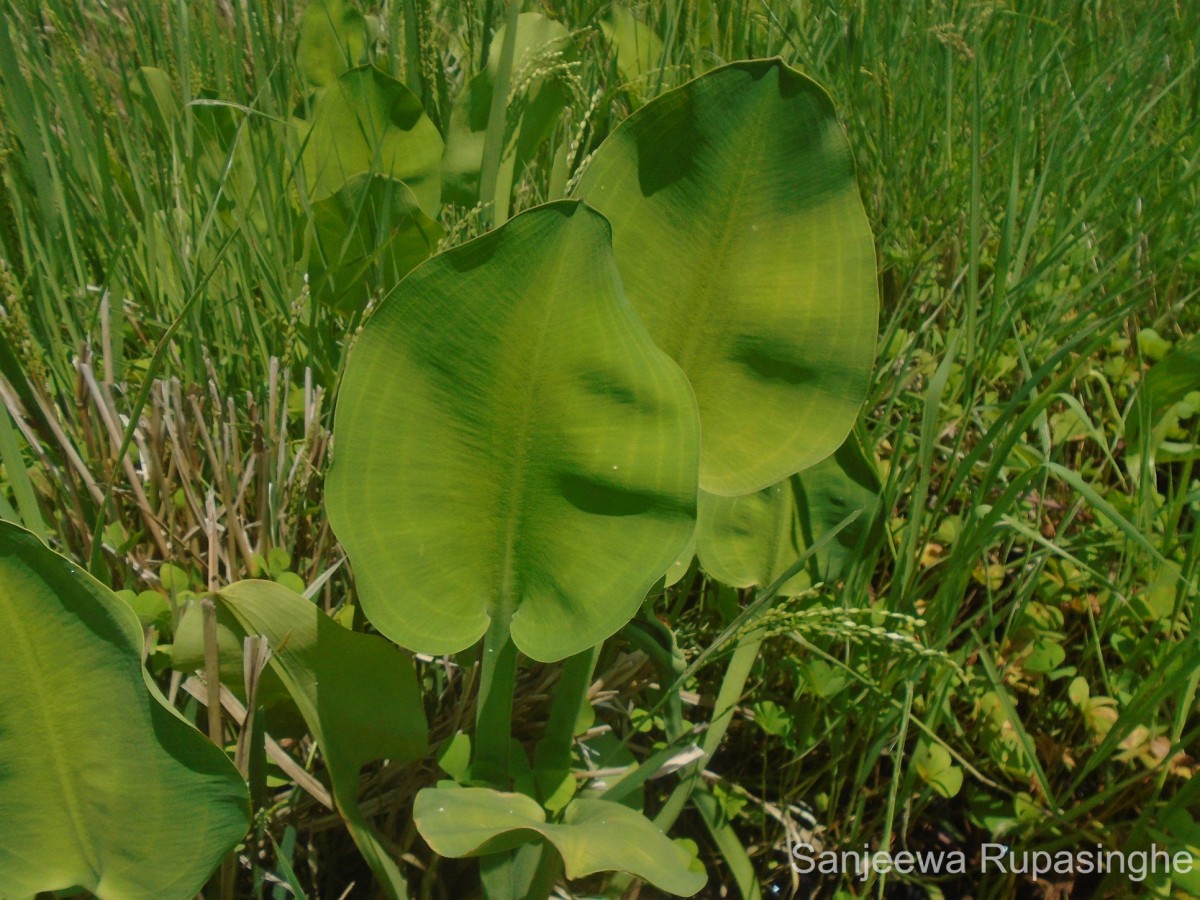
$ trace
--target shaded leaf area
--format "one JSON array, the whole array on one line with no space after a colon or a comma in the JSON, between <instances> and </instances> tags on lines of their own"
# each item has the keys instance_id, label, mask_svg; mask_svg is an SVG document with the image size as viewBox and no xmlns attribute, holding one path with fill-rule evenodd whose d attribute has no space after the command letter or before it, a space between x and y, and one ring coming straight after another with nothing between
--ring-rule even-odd
<instances>
[{"instance_id":1,"label":"shaded leaf area","mask_svg":"<svg viewBox=\"0 0 1200 900\"><path fill-rule=\"evenodd\" d=\"M0 622L7 646L0 670L0 897L26 897L39 892L79 887L105 898L187 898L196 894L219 862L244 835L249 824L249 798L245 784L228 758L168 705L141 665L142 633L135 614L108 589L18 527L0 521Z\"/></svg>"},{"instance_id":2,"label":"shaded leaf area","mask_svg":"<svg viewBox=\"0 0 1200 900\"><path fill-rule=\"evenodd\" d=\"M425 262L382 302L350 354L335 419L336 456L325 488L330 521L351 558L364 610L378 630L413 650L436 654L460 651L480 639L494 616L508 622L517 648L536 659L550 662L581 651L612 634L633 615L647 592L686 545L694 526L698 440L694 400L683 374L654 344L624 299L612 259L608 223L578 202L560 202L525 212L498 230Z\"/></svg>"},{"instance_id":3,"label":"shaded leaf area","mask_svg":"<svg viewBox=\"0 0 1200 900\"><path fill-rule=\"evenodd\" d=\"M566 877L573 879L604 871L626 871L669 893L690 897L704 887L708 878L690 868L691 856L638 812L620 804L603 800L577 799L568 806L560 822L549 822L538 803L525 795L480 788L428 788L417 794L413 817L422 836L438 854L448 857L482 856L515 849L541 836L560 852Z\"/></svg>"},{"instance_id":4,"label":"shaded leaf area","mask_svg":"<svg viewBox=\"0 0 1200 900\"><path fill-rule=\"evenodd\" d=\"M309 283L314 296L344 311L361 309L372 295L398 283L408 272L432 253L443 234L441 226L422 211L413 192L401 181L381 175L362 174L352 177L333 195L313 205L313 245L309 252Z\"/></svg>"},{"instance_id":5,"label":"shaded leaf area","mask_svg":"<svg viewBox=\"0 0 1200 900\"><path fill-rule=\"evenodd\" d=\"M1181 444L1166 440L1168 430L1178 422L1169 415L1173 408L1200 390L1200 338L1193 337L1177 345L1147 372L1126 418L1125 439L1127 446L1133 451L1140 452L1142 441L1148 439L1151 458L1168 461L1200 458L1200 449L1191 444ZM1194 415L1200 398L1199 394L1189 404L1188 415Z\"/></svg>"},{"instance_id":6,"label":"shaded leaf area","mask_svg":"<svg viewBox=\"0 0 1200 900\"><path fill-rule=\"evenodd\" d=\"M216 594L220 609L229 614L225 621L239 647L245 635L265 636L271 649L269 669L293 701L323 753L336 805L359 849L390 896L404 897L406 889L402 873L360 811L357 800L360 770L366 763L385 758L402 764L422 757L427 750L427 727L411 660L380 637L353 632L339 625L314 604L284 586L268 581L248 580L231 585ZM203 647L194 643L200 631L195 623L179 631L188 643L177 647L176 667L196 667L202 663ZM185 618L200 619L199 607L193 607Z\"/></svg>"},{"instance_id":7,"label":"shaded leaf area","mask_svg":"<svg viewBox=\"0 0 1200 900\"><path fill-rule=\"evenodd\" d=\"M835 580L854 558L878 540L880 532L879 506L880 481L873 462L867 456L853 434L833 455L785 481L749 495L732 498L701 492L697 533L697 552L705 572L733 587L766 587L787 572L815 541L857 510L860 516L838 532L830 544L813 554L809 567L781 586L782 595L799 593L816 582Z\"/></svg>"},{"instance_id":8,"label":"shaded leaf area","mask_svg":"<svg viewBox=\"0 0 1200 900\"><path fill-rule=\"evenodd\" d=\"M348 70L319 94L303 142L303 166L308 194L314 202L327 198L339 190L351 176L366 172L378 173L404 182L412 190L422 211L429 217L436 216L440 205L440 161L444 145L439 132L424 111L419 99L402 83L375 66L366 65Z\"/></svg>"},{"instance_id":9,"label":"shaded leaf area","mask_svg":"<svg viewBox=\"0 0 1200 900\"><path fill-rule=\"evenodd\" d=\"M656 342L684 369L696 394L702 425L701 488L732 497L763 489L823 459L844 441L865 398L873 361L878 306L873 241L857 188L849 145L828 97L816 83L777 60L733 63L658 97L627 118L600 146L574 192L612 221L616 257L627 294Z\"/></svg>"}]
</instances>

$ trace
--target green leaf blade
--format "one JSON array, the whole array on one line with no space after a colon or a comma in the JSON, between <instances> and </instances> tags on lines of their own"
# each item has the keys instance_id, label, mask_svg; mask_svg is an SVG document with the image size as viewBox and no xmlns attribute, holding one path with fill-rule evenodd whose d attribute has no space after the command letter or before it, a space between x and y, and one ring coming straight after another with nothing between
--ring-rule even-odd
<instances>
[{"instance_id":1,"label":"green leaf blade","mask_svg":"<svg viewBox=\"0 0 1200 900\"><path fill-rule=\"evenodd\" d=\"M525 795L480 788L429 788L417 793L413 817L422 836L439 855L455 858L484 855L514 848L540 835L553 844L562 857L566 876L572 880L605 871L626 871L669 893L691 897L708 882L704 874L689 870L690 856L640 813L620 804L602 800L579 799L570 803L561 823L549 823L538 803Z\"/></svg>"},{"instance_id":2,"label":"green leaf blade","mask_svg":"<svg viewBox=\"0 0 1200 900\"><path fill-rule=\"evenodd\" d=\"M308 0L301 18L299 41L297 47L297 63L307 82L314 87L323 87L333 82L345 71L361 62L365 55L368 43L368 31L363 15L354 7L341 0Z\"/></svg>"},{"instance_id":3,"label":"green leaf blade","mask_svg":"<svg viewBox=\"0 0 1200 900\"><path fill-rule=\"evenodd\" d=\"M508 619L517 648L537 659L551 662L587 648L620 628L688 541L694 525L698 439L694 400L683 374L655 346L625 301L611 256L608 227L603 218L578 202L560 202L523 213L499 230L432 259L414 271L380 306L351 353L335 419L337 451L326 489L331 524L352 559L364 610L377 628L408 648L433 654L461 651L482 637L494 615Z\"/></svg>"},{"instance_id":4,"label":"green leaf blade","mask_svg":"<svg viewBox=\"0 0 1200 900\"><path fill-rule=\"evenodd\" d=\"M282 585L270 581L246 580L226 587L217 595L221 604L229 610L247 634L265 636L272 652L269 666L288 691L322 751L329 772L334 800L352 837L389 897L402 898L408 893L401 870L372 829L358 805L359 772L366 763L385 758L401 764L420 758L427 751L427 726L413 665L398 649L376 635L359 634L341 626L316 605Z\"/></svg>"},{"instance_id":5,"label":"green leaf blade","mask_svg":"<svg viewBox=\"0 0 1200 900\"><path fill-rule=\"evenodd\" d=\"M1144 376L1126 419L1125 428L1125 442L1132 451L1141 452L1143 442L1147 445L1152 461L1163 443L1165 435L1158 432L1163 420L1172 407L1192 392L1200 389L1200 338L1194 337L1180 343L1149 369Z\"/></svg>"},{"instance_id":6,"label":"green leaf blade","mask_svg":"<svg viewBox=\"0 0 1200 900\"><path fill-rule=\"evenodd\" d=\"M880 480L874 466L853 434L833 455L785 481L749 495L732 498L701 492L697 533L697 551L705 572L733 587L767 587L786 572L815 541L857 510L862 515L837 534L835 541L816 554L807 570L789 579L780 589L781 596L798 594L816 581L836 579L850 562L854 553L878 540Z\"/></svg>"},{"instance_id":7,"label":"green leaf blade","mask_svg":"<svg viewBox=\"0 0 1200 900\"><path fill-rule=\"evenodd\" d=\"M28 896L41 891L81 887L101 896L137 898L181 898L193 896L249 826L249 797L244 783L228 758L167 705L140 664L142 636L135 614L106 588L16 526L0 522L0 614L10 647L0 671L0 896Z\"/></svg>"},{"instance_id":8,"label":"green leaf blade","mask_svg":"<svg viewBox=\"0 0 1200 900\"><path fill-rule=\"evenodd\" d=\"M402 181L379 175L361 174L350 178L335 194L313 204L313 245L309 250L308 273L313 295L343 311L361 310L378 289L398 283L408 272L432 253L443 235L442 227L422 211L414 193Z\"/></svg>"},{"instance_id":9,"label":"green leaf blade","mask_svg":"<svg viewBox=\"0 0 1200 900\"><path fill-rule=\"evenodd\" d=\"M777 60L740 62L715 70L647 104L619 126L597 152L574 191L613 222L615 253L628 296L657 343L684 369L696 393L702 425L701 488L712 493L735 497L765 488L829 455L847 436L866 393L873 360L878 311L873 240L857 189L848 141L822 88Z\"/></svg>"},{"instance_id":10,"label":"green leaf blade","mask_svg":"<svg viewBox=\"0 0 1200 900\"><path fill-rule=\"evenodd\" d=\"M411 661L378 636L356 633L338 624L317 605L275 582L247 579L220 590L218 597L230 610L248 634L265 636L272 650L271 662L326 754L330 768L355 779L364 764L384 757L404 763L421 757L427 750L425 717Z\"/></svg>"},{"instance_id":11,"label":"green leaf blade","mask_svg":"<svg viewBox=\"0 0 1200 900\"><path fill-rule=\"evenodd\" d=\"M405 85L375 66L365 65L348 70L321 92L313 112L313 119L303 148L302 163L311 201L316 202L335 194L351 177L366 172L381 174L404 182L413 191L423 212L432 219L440 208L440 161L444 146L437 128L425 113L419 99Z\"/></svg>"}]
</instances>

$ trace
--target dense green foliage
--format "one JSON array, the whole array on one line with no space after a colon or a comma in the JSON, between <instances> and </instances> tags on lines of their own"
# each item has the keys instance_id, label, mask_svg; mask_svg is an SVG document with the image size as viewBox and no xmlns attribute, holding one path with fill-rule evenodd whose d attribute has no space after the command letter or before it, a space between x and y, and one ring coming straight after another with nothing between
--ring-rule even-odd
<instances>
[{"instance_id":1,"label":"dense green foliage","mask_svg":"<svg viewBox=\"0 0 1200 900\"><path fill-rule=\"evenodd\" d=\"M786 864L789 840L830 848L977 849L996 840L1024 849L1163 846L1200 855L1196 698L1200 387L1194 299L1200 288L1200 11L1186 3L902 3L424 4L83 4L14 2L0 10L0 515L0 537L0 610L17 645L54 649L0 655L0 893L80 886L118 897L171 893L152 865L197 886L243 829L246 799L233 770L161 702L223 742L248 783L254 821L212 882L224 896L363 895L472 896L537 896L564 875L579 895L649 883L680 893L721 886L750 897L770 889L899 896L909 880L933 896L1008 897L1031 889L1021 875L798 880ZM79 796L113 791L104 821L139 822L149 837L67 816L57 827L140 846L137 863L37 847L19 815L39 804L20 774L52 765L99 779ZM597 489L596 461L562 438L565 413L620 420L619 477ZM569 571L583 594L508 593L513 558L535 584ZM548 358L521 343L569 284L572 302L547 329ZM42 881L6 880L9 851L57 861ZM203 852L163 809L172 803L209 823ZM1127 881L1082 877L1059 888L1122 897ZM118 739L145 755L122 770L97 770ZM609 534L588 514L600 496L631 528ZM491 314L445 328L472 297L492 299ZM148 638L142 681L132 618L103 583L134 609ZM461 567L421 566L427 535ZM520 393L532 378L555 386L544 406ZM1151 886L1200 896L1197 875ZM694 388L701 430L687 405L681 370ZM829 91L777 63L724 64L776 56ZM782 287L805 306L771 308ZM813 264L812 245L843 266ZM513 540L518 523L544 548ZM512 471L538 476L514 493Z\"/></svg>"}]
</instances>

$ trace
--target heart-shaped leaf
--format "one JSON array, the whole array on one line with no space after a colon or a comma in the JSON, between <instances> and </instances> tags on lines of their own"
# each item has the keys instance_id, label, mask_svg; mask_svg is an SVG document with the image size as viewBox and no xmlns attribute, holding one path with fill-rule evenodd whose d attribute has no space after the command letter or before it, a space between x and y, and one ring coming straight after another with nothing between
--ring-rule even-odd
<instances>
[{"instance_id":1,"label":"heart-shaped leaf","mask_svg":"<svg viewBox=\"0 0 1200 900\"><path fill-rule=\"evenodd\" d=\"M350 69L323 90L315 105L312 122L304 142L302 160L310 198L314 203L338 192L350 177L368 171L401 180L412 190L426 216L436 217L440 204L440 160L444 146L436 127L425 113L419 100L405 85L379 69L369 65Z\"/></svg>"},{"instance_id":2,"label":"heart-shaped leaf","mask_svg":"<svg viewBox=\"0 0 1200 900\"><path fill-rule=\"evenodd\" d=\"M697 533L697 553L706 572L731 587L769 586L799 559L811 544L857 509L862 513L838 533L833 541L815 554L808 569L792 578L779 591L784 596L802 591L815 581L836 579L855 552L866 548L878 535L878 505L880 485L873 463L868 460L856 437L852 435L833 455L787 480L747 496L729 498L701 492Z\"/></svg>"},{"instance_id":3,"label":"heart-shaped leaf","mask_svg":"<svg viewBox=\"0 0 1200 900\"><path fill-rule=\"evenodd\" d=\"M245 784L228 758L167 704L141 665L142 632L135 614L108 589L18 527L0 521L0 623L6 645L0 669L0 897L27 897L39 892L79 887L105 898L186 898L194 896L221 860L244 835L249 823L249 798Z\"/></svg>"},{"instance_id":4,"label":"heart-shaped leaf","mask_svg":"<svg viewBox=\"0 0 1200 900\"><path fill-rule=\"evenodd\" d=\"M848 141L822 88L777 60L739 62L715 70L648 103L623 122L600 146L574 192L611 219L617 263L628 295L656 342L684 369L695 391L702 424L701 487L712 493L736 497L766 488L828 456L844 441L864 399L873 362L878 306L872 234L858 194Z\"/></svg>"},{"instance_id":5,"label":"heart-shaped leaf","mask_svg":"<svg viewBox=\"0 0 1200 900\"><path fill-rule=\"evenodd\" d=\"M251 634L265 636L272 651L269 664L271 673L283 683L321 749L330 775L333 797L353 839L392 898L406 895L402 874L368 824L358 805L359 770L368 762L383 758L402 763L422 757L427 749L427 727L413 667L403 653L377 636L356 633L341 626L314 604L279 583L249 579L229 586L218 592L219 612L228 612L240 627L239 639Z\"/></svg>"},{"instance_id":6,"label":"heart-shaped leaf","mask_svg":"<svg viewBox=\"0 0 1200 900\"><path fill-rule=\"evenodd\" d=\"M428 788L418 792L414 807L414 820L421 835L439 855L454 858L476 856L510 850L540 836L551 842L561 855L567 878L573 879L604 871L626 871L664 891L681 896L692 896L707 884L706 876L690 869L691 856L640 813L623 805L604 800L577 799L568 806L561 822L549 824L540 805L528 796L482 788Z\"/></svg>"},{"instance_id":7,"label":"heart-shaped leaf","mask_svg":"<svg viewBox=\"0 0 1200 900\"><path fill-rule=\"evenodd\" d=\"M353 177L332 196L313 204L313 245L309 251L309 282L314 296L342 310L360 309L377 290L395 285L414 267L432 253L443 234L441 227L422 211L413 192L403 182L385 176L364 174Z\"/></svg>"},{"instance_id":8,"label":"heart-shaped leaf","mask_svg":"<svg viewBox=\"0 0 1200 900\"><path fill-rule=\"evenodd\" d=\"M624 299L612 259L608 223L581 203L563 201L528 211L494 232L431 259L412 272L372 315L350 354L335 416L335 458L325 486L330 522L351 558L364 611L380 631L413 650L433 654L457 652L479 640L495 615L510 623L512 639L523 653L548 662L582 651L610 635L631 618L646 593L685 547L694 526L698 440L694 400L683 374L654 344Z\"/></svg>"},{"instance_id":9,"label":"heart-shaped leaf","mask_svg":"<svg viewBox=\"0 0 1200 900\"><path fill-rule=\"evenodd\" d=\"M297 61L302 74L311 86L322 87L333 82L346 70L362 62L367 49L368 31L362 12L343 0L308 0L301 20L299 41L297 47Z\"/></svg>"}]
</instances>

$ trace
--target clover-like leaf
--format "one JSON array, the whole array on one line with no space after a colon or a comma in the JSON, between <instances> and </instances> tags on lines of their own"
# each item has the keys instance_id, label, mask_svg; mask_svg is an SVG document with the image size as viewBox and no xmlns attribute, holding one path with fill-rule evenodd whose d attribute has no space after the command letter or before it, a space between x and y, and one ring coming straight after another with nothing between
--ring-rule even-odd
<instances>
[{"instance_id":1,"label":"clover-like leaf","mask_svg":"<svg viewBox=\"0 0 1200 900\"><path fill-rule=\"evenodd\" d=\"M658 350L625 300L611 255L609 227L603 218L581 203L562 201L525 212L494 232L431 259L412 272L370 317L350 354L335 413L335 460L327 478L326 498L331 524L350 556L364 612L381 632L413 650L434 654L462 651L480 638L496 615L509 624L516 647L536 660L551 661L582 651L610 635L632 617L648 590L686 546L694 527L698 441L695 401L680 369Z\"/></svg>"}]
</instances>

